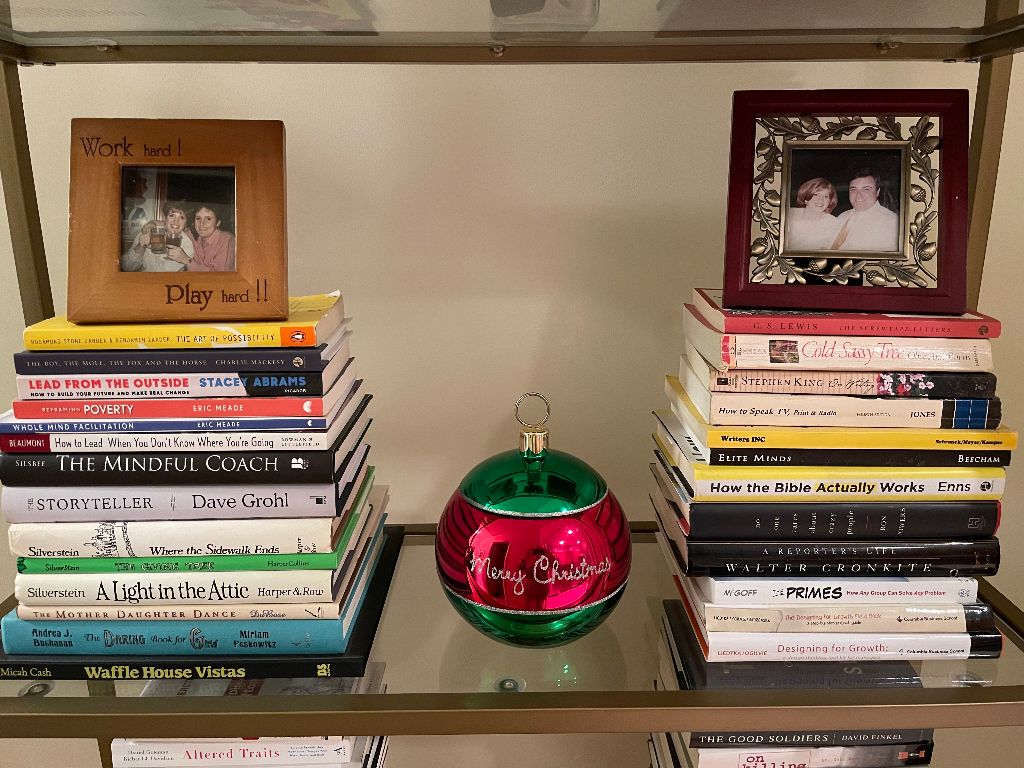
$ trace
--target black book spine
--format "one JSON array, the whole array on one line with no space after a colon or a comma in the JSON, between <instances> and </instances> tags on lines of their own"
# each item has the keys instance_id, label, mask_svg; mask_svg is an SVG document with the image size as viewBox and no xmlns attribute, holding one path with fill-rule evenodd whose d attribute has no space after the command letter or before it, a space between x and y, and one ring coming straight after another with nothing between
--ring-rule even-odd
<instances>
[{"instance_id":1,"label":"black book spine","mask_svg":"<svg viewBox=\"0 0 1024 768\"><path fill-rule=\"evenodd\" d=\"M364 675L367 662L401 548L404 532L402 526L385 526L385 542L358 614L345 653L332 655L267 655L210 657L200 660L194 657L152 656L111 656L89 657L35 655L11 656L0 652L0 677L5 679L104 680L131 680L215 678L248 679L282 677L356 677Z\"/></svg>"},{"instance_id":2,"label":"black book spine","mask_svg":"<svg viewBox=\"0 0 1024 768\"><path fill-rule=\"evenodd\" d=\"M997 572L1000 556L999 543L996 537L971 541L911 540L897 542L862 540L829 543L807 540L767 541L687 541L684 557L687 575L780 576L945 576L993 575Z\"/></svg>"},{"instance_id":3,"label":"black book spine","mask_svg":"<svg viewBox=\"0 0 1024 768\"><path fill-rule=\"evenodd\" d=\"M24 375L114 373L162 373L207 372L214 373L322 371L327 363L321 357L326 345L316 347L264 348L137 350L116 350L53 352L35 352L21 351L14 354L15 373Z\"/></svg>"},{"instance_id":4,"label":"black book spine","mask_svg":"<svg viewBox=\"0 0 1024 768\"><path fill-rule=\"evenodd\" d=\"M901 660L846 662L811 661L795 663L767 661L707 662L703 656L681 600L663 600L663 606L673 642L679 653L683 667L678 676L681 688L716 690L741 689L816 689L919 688L923 687L920 677L910 662Z\"/></svg>"},{"instance_id":5,"label":"black book spine","mask_svg":"<svg viewBox=\"0 0 1024 768\"><path fill-rule=\"evenodd\" d=\"M885 449L847 449L837 450L774 448L753 449L747 448L729 449L711 448L709 464L725 466L867 466L890 467L934 467L987 466L1004 467L1009 466L1012 452L1005 450L907 450Z\"/></svg>"},{"instance_id":6,"label":"black book spine","mask_svg":"<svg viewBox=\"0 0 1024 768\"><path fill-rule=\"evenodd\" d=\"M809 730L779 731L764 731L690 732L689 747L699 748L761 746L768 747L783 747L866 746L896 744L905 745L933 741L933 729L875 729L859 731L847 730L831 731Z\"/></svg>"},{"instance_id":7,"label":"black book spine","mask_svg":"<svg viewBox=\"0 0 1024 768\"><path fill-rule=\"evenodd\" d=\"M848 504L827 502L758 504L745 502L730 503L692 502L689 506L689 537L693 540L742 540L746 539L789 540L800 539L831 541L866 539L891 540L920 539L987 539L995 534L1000 520L1000 501L980 501L950 502L857 502Z\"/></svg>"},{"instance_id":8,"label":"black book spine","mask_svg":"<svg viewBox=\"0 0 1024 768\"><path fill-rule=\"evenodd\" d=\"M952 372L922 372L909 374L894 373L890 375L897 380L901 375L915 378L914 386L904 395L920 397L924 395L931 399L962 398L995 398L997 377L993 373L981 372L970 373ZM899 385L894 383L894 387Z\"/></svg>"},{"instance_id":9,"label":"black book spine","mask_svg":"<svg viewBox=\"0 0 1024 768\"><path fill-rule=\"evenodd\" d=\"M303 452L269 451L265 452L177 452L146 453L136 452L69 454L18 454L8 453L0 455L0 483L12 487L120 486L174 485L209 485L331 483L335 472L333 451L309 451Z\"/></svg>"},{"instance_id":10,"label":"black book spine","mask_svg":"<svg viewBox=\"0 0 1024 768\"><path fill-rule=\"evenodd\" d=\"M990 631L995 629L994 613L989 605L982 603L976 603L972 604L963 604L966 625L967 632L983 632Z\"/></svg>"}]
</instances>

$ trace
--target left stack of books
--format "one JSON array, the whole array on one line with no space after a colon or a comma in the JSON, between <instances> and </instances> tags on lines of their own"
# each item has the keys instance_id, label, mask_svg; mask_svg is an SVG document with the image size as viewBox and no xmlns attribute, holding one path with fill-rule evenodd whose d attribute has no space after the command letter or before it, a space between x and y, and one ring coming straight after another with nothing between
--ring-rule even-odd
<instances>
[{"instance_id":1,"label":"left stack of books","mask_svg":"<svg viewBox=\"0 0 1024 768\"><path fill-rule=\"evenodd\" d=\"M89 656L204 657L344 653L385 543L386 487L374 486L375 469L369 462L370 396L357 376L342 298L336 293L291 299L289 318L278 322L80 327L56 317L25 329L25 351L15 354L19 398L0 420L0 507L10 525L10 546L19 566L14 589L19 605L0 621L5 653Z\"/></svg>"},{"instance_id":2,"label":"left stack of books","mask_svg":"<svg viewBox=\"0 0 1024 768\"><path fill-rule=\"evenodd\" d=\"M995 574L1001 556L996 533L1007 464L1018 435L1001 425L990 338L999 335L999 322L983 315L909 317L880 314L735 311L722 308L716 292L698 290L684 308L685 349L678 376L665 377L669 408L655 411L652 501L689 621L708 661L821 661L999 656L1002 641L989 606L978 603L975 576Z\"/></svg>"}]
</instances>

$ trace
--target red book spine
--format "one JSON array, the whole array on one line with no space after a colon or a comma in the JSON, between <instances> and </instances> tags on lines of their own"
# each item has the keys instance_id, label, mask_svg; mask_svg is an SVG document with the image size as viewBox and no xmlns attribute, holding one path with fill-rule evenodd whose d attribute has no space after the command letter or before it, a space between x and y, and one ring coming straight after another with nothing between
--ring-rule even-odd
<instances>
[{"instance_id":1,"label":"red book spine","mask_svg":"<svg viewBox=\"0 0 1024 768\"><path fill-rule=\"evenodd\" d=\"M158 419L204 417L217 418L306 416L324 416L323 398L298 398L294 397L262 398L198 398L139 400L98 399L94 400L14 400L13 405L14 416L19 419L108 419L121 417L135 419Z\"/></svg>"},{"instance_id":2,"label":"red book spine","mask_svg":"<svg viewBox=\"0 0 1024 768\"><path fill-rule=\"evenodd\" d=\"M23 435L5 434L0 436L0 452L7 453L19 453L24 452L37 453L41 452L45 453L50 451L49 435L41 434Z\"/></svg>"},{"instance_id":3,"label":"red book spine","mask_svg":"<svg viewBox=\"0 0 1024 768\"><path fill-rule=\"evenodd\" d=\"M824 318L797 315L783 316L743 315L733 316L725 315L725 332L731 334L797 333L803 335L871 336L946 338L997 338L1000 334L1000 324L998 320L989 321L960 319L938 321L931 318L904 318L886 317L870 318L833 316Z\"/></svg>"}]
</instances>

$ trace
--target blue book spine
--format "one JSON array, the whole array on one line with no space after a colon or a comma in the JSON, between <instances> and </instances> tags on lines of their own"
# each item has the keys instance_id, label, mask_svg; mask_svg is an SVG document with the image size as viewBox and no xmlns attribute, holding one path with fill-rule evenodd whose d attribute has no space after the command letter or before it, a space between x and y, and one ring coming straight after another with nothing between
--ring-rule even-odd
<instances>
[{"instance_id":1,"label":"blue book spine","mask_svg":"<svg viewBox=\"0 0 1024 768\"><path fill-rule=\"evenodd\" d=\"M197 431L212 432L327 429L330 425L329 417L270 417L272 418L202 419L170 419L166 420L146 419L52 421L0 419L0 434L50 433L62 433L185 432Z\"/></svg>"},{"instance_id":2,"label":"blue book spine","mask_svg":"<svg viewBox=\"0 0 1024 768\"><path fill-rule=\"evenodd\" d=\"M11 611L0 622L4 651L11 655L119 655L202 656L338 653L345 651L348 639L343 632L341 620L205 621L137 621L25 621Z\"/></svg>"}]
</instances>

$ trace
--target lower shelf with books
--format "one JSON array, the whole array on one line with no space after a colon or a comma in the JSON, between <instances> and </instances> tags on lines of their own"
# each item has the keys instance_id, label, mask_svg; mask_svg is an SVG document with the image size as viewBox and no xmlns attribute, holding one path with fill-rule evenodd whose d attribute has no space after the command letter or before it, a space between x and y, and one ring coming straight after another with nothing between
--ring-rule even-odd
<instances>
[{"instance_id":1,"label":"lower shelf with books","mask_svg":"<svg viewBox=\"0 0 1024 768\"><path fill-rule=\"evenodd\" d=\"M64 679L41 664L19 659L27 674L16 680L12 665L0 662L0 738L129 738L215 737L243 733L272 737L330 733L381 735L769 731L791 728L794 722L817 730L885 728L927 729L1024 725L1024 613L982 579L978 599L991 605L1005 641L1000 658L904 661L905 685L858 687L848 681L865 676L863 662L814 662L815 666L747 668L747 673L764 679L746 679L743 687L660 691L653 683L664 673L658 653L663 601L680 597L654 534L656 526L647 522L633 524L633 565L625 595L607 621L588 636L568 645L543 651L502 645L476 632L451 609L436 578L433 526L389 526L389 542L397 559L386 596L366 601L380 612L368 659L385 664L387 693L358 695L209 697L139 696L149 680L135 678ZM328 661L333 667L302 674L347 674ZM299 676L294 667L274 676Z\"/></svg>"}]
</instances>

